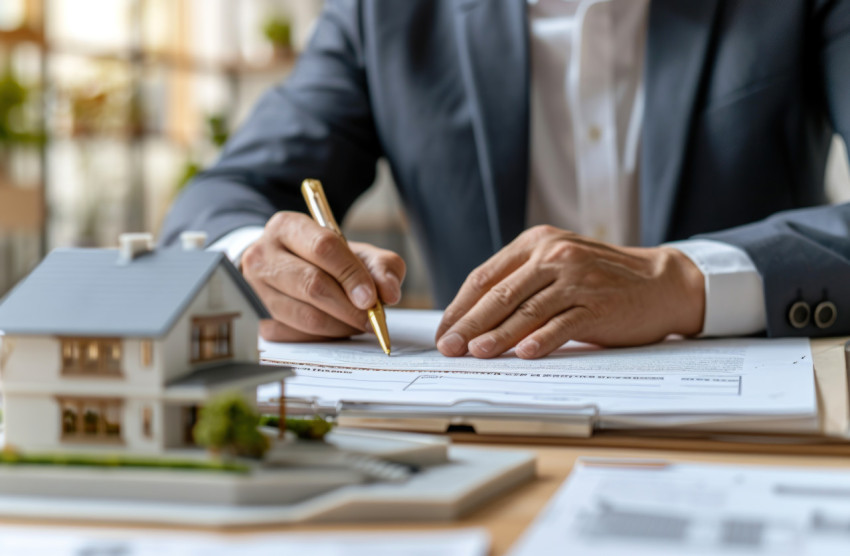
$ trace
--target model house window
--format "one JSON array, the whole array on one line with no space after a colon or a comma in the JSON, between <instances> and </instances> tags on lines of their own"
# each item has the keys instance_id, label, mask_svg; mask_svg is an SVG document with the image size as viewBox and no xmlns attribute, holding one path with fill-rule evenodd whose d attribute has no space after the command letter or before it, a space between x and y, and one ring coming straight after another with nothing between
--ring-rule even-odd
<instances>
[{"instance_id":1,"label":"model house window","mask_svg":"<svg viewBox=\"0 0 850 556\"><path fill-rule=\"evenodd\" d=\"M62 374L79 375L121 375L121 357L122 351L120 339L108 338L61 338L62 362Z\"/></svg>"},{"instance_id":2,"label":"model house window","mask_svg":"<svg viewBox=\"0 0 850 556\"><path fill-rule=\"evenodd\" d=\"M121 400L113 399L83 398L59 398L61 421L62 440L71 440L121 441L121 420L122 404Z\"/></svg>"},{"instance_id":3,"label":"model house window","mask_svg":"<svg viewBox=\"0 0 850 556\"><path fill-rule=\"evenodd\" d=\"M140 347L141 353L141 365L144 367L150 367L153 362L153 342L150 340L143 340Z\"/></svg>"},{"instance_id":4,"label":"model house window","mask_svg":"<svg viewBox=\"0 0 850 556\"><path fill-rule=\"evenodd\" d=\"M191 350L191 362L197 362L210 361L230 358L233 354L232 343L233 321L239 314L230 314L193 318L192 325Z\"/></svg>"}]
</instances>

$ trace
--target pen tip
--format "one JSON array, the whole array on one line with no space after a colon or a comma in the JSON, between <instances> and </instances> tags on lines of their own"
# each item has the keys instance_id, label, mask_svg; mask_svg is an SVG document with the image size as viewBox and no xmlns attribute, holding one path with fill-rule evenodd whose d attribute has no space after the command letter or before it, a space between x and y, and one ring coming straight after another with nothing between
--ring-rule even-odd
<instances>
[{"instance_id":1,"label":"pen tip","mask_svg":"<svg viewBox=\"0 0 850 556\"><path fill-rule=\"evenodd\" d=\"M391 348L389 334L387 329L386 320L382 305L379 301L374 307L368 311L369 320L382 349L386 355L390 355Z\"/></svg>"}]
</instances>

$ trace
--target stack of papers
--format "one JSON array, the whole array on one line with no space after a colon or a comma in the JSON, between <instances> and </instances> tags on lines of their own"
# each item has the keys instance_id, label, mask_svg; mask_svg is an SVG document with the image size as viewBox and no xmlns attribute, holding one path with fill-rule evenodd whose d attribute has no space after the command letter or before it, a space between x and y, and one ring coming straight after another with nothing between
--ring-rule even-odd
<instances>
[{"instance_id":1,"label":"stack of papers","mask_svg":"<svg viewBox=\"0 0 850 556\"><path fill-rule=\"evenodd\" d=\"M436 311L389 310L387 314L394 352L389 358L381 352L370 333L340 342L295 344L260 342L263 363L294 366L297 376L287 382L287 397L307 398L323 411L336 412L350 424L397 427L420 430L445 430L448 425L471 425L479 432L511 434L516 429L524 434L589 435L593 428L686 428L718 431L781 432L814 432L819 426L811 350L807 339L670 340L656 345L637 348L607 349L571 342L546 358L522 361L511 352L495 359L446 358L435 349L434 336L442 314ZM268 385L259 391L260 403L274 403L280 392L276 385Z\"/></svg>"},{"instance_id":2,"label":"stack of papers","mask_svg":"<svg viewBox=\"0 0 850 556\"><path fill-rule=\"evenodd\" d=\"M640 461L591 460L578 464L564 485L511 552L510 556L540 556L569 554L623 556L696 554L722 556L751 554L794 555L850 554L850 472L835 470L814 470L776 467L693 464L666 464L662 462Z\"/></svg>"}]
</instances>

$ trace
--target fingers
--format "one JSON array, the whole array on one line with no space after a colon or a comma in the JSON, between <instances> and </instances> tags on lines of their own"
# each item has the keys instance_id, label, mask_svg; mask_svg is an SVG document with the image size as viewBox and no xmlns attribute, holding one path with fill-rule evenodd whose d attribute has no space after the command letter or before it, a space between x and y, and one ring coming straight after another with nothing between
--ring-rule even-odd
<instances>
[{"instance_id":1,"label":"fingers","mask_svg":"<svg viewBox=\"0 0 850 556\"><path fill-rule=\"evenodd\" d=\"M381 294L390 304L399 301L401 282L405 273L405 266L399 255L364 244L348 245L342 237L317 225L312 219L300 213L280 212L270 219L261 238L244 251L242 258L242 273L265 304L277 324L264 324L265 336L283 341L309 341L314 339L346 337L365 331L368 327L365 309L373 306Z\"/></svg>"},{"instance_id":2,"label":"fingers","mask_svg":"<svg viewBox=\"0 0 850 556\"><path fill-rule=\"evenodd\" d=\"M504 278L521 266L528 259L528 254L518 242L519 237L470 273L453 300L445 310L435 338L439 342L442 336L455 325L458 320L469 312L482 297Z\"/></svg>"},{"instance_id":3,"label":"fingers","mask_svg":"<svg viewBox=\"0 0 850 556\"><path fill-rule=\"evenodd\" d=\"M402 258L394 252L363 243L350 242L351 249L362 261L372 277L378 289L378 295L383 302L390 305L396 304L401 298L401 285L406 273L406 266Z\"/></svg>"},{"instance_id":4,"label":"fingers","mask_svg":"<svg viewBox=\"0 0 850 556\"><path fill-rule=\"evenodd\" d=\"M471 332L477 335L472 338L468 345L469 352L475 357L488 358L497 356L510 349L534 331L543 327L553 318L570 307L567 296L553 288L546 288L521 303L511 315L500 324L492 329Z\"/></svg>"},{"instance_id":5,"label":"fingers","mask_svg":"<svg viewBox=\"0 0 850 556\"><path fill-rule=\"evenodd\" d=\"M593 324L593 315L586 307L574 307L551 318L546 324L530 334L517 345L515 352L518 357L525 359L533 359L545 356L558 348L571 339L578 339L579 335L586 332Z\"/></svg>"},{"instance_id":6,"label":"fingers","mask_svg":"<svg viewBox=\"0 0 850 556\"><path fill-rule=\"evenodd\" d=\"M557 298L551 290L541 294L537 294L552 283L551 279L535 265L527 263L487 291L472 308L447 330L437 343L437 348L446 356L462 356L469 350L476 357L493 357L504 352L532 330L542 325L548 318L564 309L562 300Z\"/></svg>"},{"instance_id":7,"label":"fingers","mask_svg":"<svg viewBox=\"0 0 850 556\"><path fill-rule=\"evenodd\" d=\"M351 250L343 238L334 232L320 226L307 216L299 213L286 213L287 217L276 223L276 235L283 246L298 257L325 271L331 278L339 284L352 304L359 309L366 309L374 306L377 300L377 290L370 274L363 262Z\"/></svg>"},{"instance_id":8,"label":"fingers","mask_svg":"<svg viewBox=\"0 0 850 556\"><path fill-rule=\"evenodd\" d=\"M271 245L247 250L243 256L243 271L247 279L276 319L290 326L314 333L320 333L317 327L326 323L302 306L308 305L333 318L330 322L346 323L348 328L361 331L365 329L366 312L353 306L338 283L324 271L286 251ZM339 337L341 328L333 325L326 336ZM284 311L284 306L290 303L296 305ZM299 325L299 319L305 323L306 329Z\"/></svg>"},{"instance_id":9,"label":"fingers","mask_svg":"<svg viewBox=\"0 0 850 556\"><path fill-rule=\"evenodd\" d=\"M360 326L354 326L338 319L317 307L273 289L268 284L259 284L255 289L265 304L269 312L275 321L291 329L296 330L308 336L341 338L360 333L365 330L366 316L364 311L356 321Z\"/></svg>"}]
</instances>

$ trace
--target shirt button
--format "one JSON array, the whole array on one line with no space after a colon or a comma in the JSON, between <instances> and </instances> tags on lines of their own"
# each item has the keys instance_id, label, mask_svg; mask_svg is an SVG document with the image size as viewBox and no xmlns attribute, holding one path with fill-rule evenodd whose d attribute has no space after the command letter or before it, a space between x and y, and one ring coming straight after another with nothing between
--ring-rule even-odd
<instances>
[{"instance_id":1,"label":"shirt button","mask_svg":"<svg viewBox=\"0 0 850 556\"><path fill-rule=\"evenodd\" d=\"M597 142L601 139L602 131L599 126L593 125L588 128L588 137L591 142Z\"/></svg>"}]
</instances>

